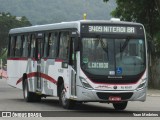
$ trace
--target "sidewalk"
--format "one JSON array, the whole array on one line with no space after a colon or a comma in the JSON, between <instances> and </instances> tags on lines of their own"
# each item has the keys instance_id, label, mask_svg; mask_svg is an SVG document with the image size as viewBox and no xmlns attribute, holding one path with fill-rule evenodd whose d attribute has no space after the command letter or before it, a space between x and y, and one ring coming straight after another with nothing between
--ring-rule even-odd
<instances>
[{"instance_id":1,"label":"sidewalk","mask_svg":"<svg viewBox=\"0 0 160 120\"><path fill-rule=\"evenodd\" d=\"M160 90L154 89L148 89L147 92L147 96L160 97Z\"/></svg>"}]
</instances>

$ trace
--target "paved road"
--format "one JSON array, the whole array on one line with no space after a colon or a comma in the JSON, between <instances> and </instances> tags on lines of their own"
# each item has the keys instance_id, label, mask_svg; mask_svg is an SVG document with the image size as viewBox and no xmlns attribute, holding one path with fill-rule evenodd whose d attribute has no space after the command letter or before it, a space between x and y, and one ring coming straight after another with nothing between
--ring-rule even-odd
<instances>
[{"instance_id":1,"label":"paved road","mask_svg":"<svg viewBox=\"0 0 160 120\"><path fill-rule=\"evenodd\" d=\"M16 88L11 87L7 85L6 80L2 79L4 80L0 80L0 111L56 111L49 114L54 114L58 116L62 116L66 117L67 115L72 116L72 115L83 116L93 117L100 116L104 116L104 117L108 116L112 117L113 116L117 117L116 116L120 117L133 115L133 111L160 111L160 94L157 94L157 92L154 93L154 90L148 92L147 101L145 102L129 102L128 106L125 111L118 113L120 112L114 112L114 107L113 109L112 104L102 103L93 103L77 104L76 107L72 110L66 110L64 109L59 105L58 98L54 98L52 97L44 99L39 103L26 103L23 99L22 92L23 91ZM87 112L83 112L86 111L87 109ZM134 116L133 120L135 118ZM63 118L58 118L61 119Z\"/></svg>"}]
</instances>

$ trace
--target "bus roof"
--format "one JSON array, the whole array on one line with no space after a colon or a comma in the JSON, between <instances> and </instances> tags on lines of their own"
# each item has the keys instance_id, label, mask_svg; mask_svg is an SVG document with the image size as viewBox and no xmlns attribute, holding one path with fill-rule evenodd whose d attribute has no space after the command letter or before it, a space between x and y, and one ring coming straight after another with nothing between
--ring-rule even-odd
<instances>
[{"instance_id":1,"label":"bus roof","mask_svg":"<svg viewBox=\"0 0 160 120\"><path fill-rule=\"evenodd\" d=\"M78 21L64 22L51 24L39 25L31 26L27 27L15 28L10 30L9 33L10 34L26 33L33 32L43 31L52 30L62 29L75 28L79 31L80 31L80 25L84 23L89 24L89 23L92 24L115 24L130 25L143 25L139 23L129 22L120 21L104 20L80 20Z\"/></svg>"}]
</instances>

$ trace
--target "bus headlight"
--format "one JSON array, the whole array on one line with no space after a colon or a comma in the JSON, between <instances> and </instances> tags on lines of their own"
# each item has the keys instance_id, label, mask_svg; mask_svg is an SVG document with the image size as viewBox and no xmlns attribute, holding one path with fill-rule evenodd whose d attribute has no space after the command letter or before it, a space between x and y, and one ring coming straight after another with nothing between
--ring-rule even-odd
<instances>
[{"instance_id":1,"label":"bus headlight","mask_svg":"<svg viewBox=\"0 0 160 120\"><path fill-rule=\"evenodd\" d=\"M93 89L91 85L87 82L85 78L81 77L79 77L82 84L84 88L91 89Z\"/></svg>"},{"instance_id":2,"label":"bus headlight","mask_svg":"<svg viewBox=\"0 0 160 120\"><path fill-rule=\"evenodd\" d=\"M137 88L138 89L140 89L144 87L146 83L147 79L146 77L145 79L143 79L141 83Z\"/></svg>"}]
</instances>

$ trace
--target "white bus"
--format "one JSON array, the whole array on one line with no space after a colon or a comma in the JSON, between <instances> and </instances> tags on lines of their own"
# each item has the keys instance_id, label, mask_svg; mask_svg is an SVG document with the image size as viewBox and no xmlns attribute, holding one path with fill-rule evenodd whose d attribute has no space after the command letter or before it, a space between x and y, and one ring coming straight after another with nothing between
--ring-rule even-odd
<instances>
[{"instance_id":1,"label":"white bus","mask_svg":"<svg viewBox=\"0 0 160 120\"><path fill-rule=\"evenodd\" d=\"M115 21L80 20L80 21L65 22L54 24L41 25L11 29L9 33L8 60L7 59L8 80L8 84L17 88L23 89L24 98L27 102L40 101L42 97L53 96L59 96L59 101L63 107L68 109L73 107L76 102L101 102L112 103L116 110L122 110L126 108L128 101L146 101L146 93L148 80L147 49L147 45L144 27L142 24L129 22Z\"/></svg>"}]
</instances>

